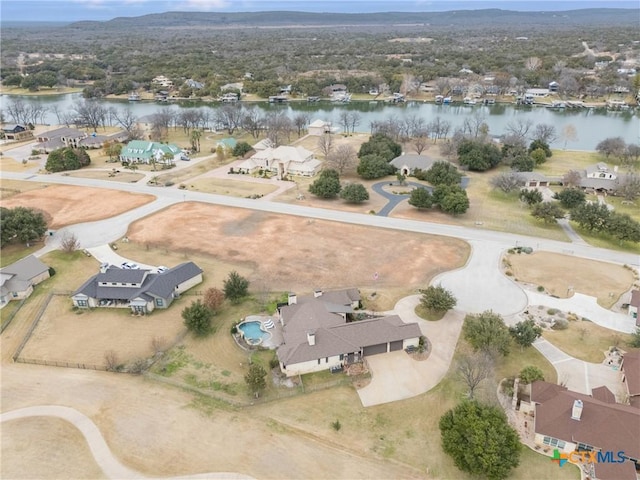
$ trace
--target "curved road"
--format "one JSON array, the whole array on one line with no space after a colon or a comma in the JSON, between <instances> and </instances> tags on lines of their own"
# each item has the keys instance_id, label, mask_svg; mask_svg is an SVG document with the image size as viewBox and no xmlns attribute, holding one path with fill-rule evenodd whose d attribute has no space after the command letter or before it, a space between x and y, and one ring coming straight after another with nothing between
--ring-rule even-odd
<instances>
[{"instance_id":1,"label":"curved road","mask_svg":"<svg viewBox=\"0 0 640 480\"><path fill-rule=\"evenodd\" d=\"M176 188L163 188L127 183L120 184L103 180L77 178L52 175L42 175L8 172L3 172L3 178L57 184L74 185L156 195L158 201L141 207L147 216L153 208L159 209L181 201L195 201L204 203L319 219L382 228L453 237L469 241L476 241L492 243L507 249L514 246L529 246L535 249L548 251L621 264L640 266L640 256L636 254L609 250L595 247L515 234L450 225L332 210L262 200L255 200L180 190ZM85 230L88 238L78 237L83 245L98 245L116 240L122 236L127 227L124 223L140 216L139 209L112 218L86 225L92 227ZM99 228L101 233L92 233L93 228Z\"/></svg>"},{"instance_id":2,"label":"curved road","mask_svg":"<svg viewBox=\"0 0 640 480\"><path fill-rule=\"evenodd\" d=\"M119 480L153 478L144 475L123 465L119 460L115 458L95 423L88 417L73 408L60 406L50 405L46 406L35 406L23 408L0 414L0 423L23 418L36 417L56 417L67 421L74 425L83 435L97 464L108 478ZM253 477L236 473L226 472L214 473L208 473L165 478L175 480L217 479L240 480L253 480Z\"/></svg>"}]
</instances>

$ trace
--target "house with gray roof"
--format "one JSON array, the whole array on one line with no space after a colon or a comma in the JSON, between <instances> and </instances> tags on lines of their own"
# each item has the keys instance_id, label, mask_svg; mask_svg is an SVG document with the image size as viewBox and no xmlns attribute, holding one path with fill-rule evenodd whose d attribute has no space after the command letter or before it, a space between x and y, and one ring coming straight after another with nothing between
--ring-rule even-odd
<instances>
[{"instance_id":1,"label":"house with gray roof","mask_svg":"<svg viewBox=\"0 0 640 480\"><path fill-rule=\"evenodd\" d=\"M168 308L177 296L203 281L202 271L194 262L186 262L161 273L153 273L149 270L134 269L124 269L114 266L104 265L100 267L100 272L87 280L72 296L73 305L80 308L110 307L121 308L129 308L135 313L150 313L156 308Z\"/></svg>"},{"instance_id":2,"label":"house with gray roof","mask_svg":"<svg viewBox=\"0 0 640 480\"><path fill-rule=\"evenodd\" d=\"M290 376L337 368L360 360L365 357L418 346L421 331L417 323L405 323L396 315L353 321L354 309L360 306L360 294L356 288L326 292L317 289L312 295L299 297L293 293L289 295L288 304L279 307L279 319L283 329L283 344L278 347L277 354L282 372Z\"/></svg>"},{"instance_id":3,"label":"house with gray roof","mask_svg":"<svg viewBox=\"0 0 640 480\"><path fill-rule=\"evenodd\" d=\"M391 160L390 164L397 168L402 175L408 176L414 174L418 170L426 171L430 169L433 165L438 160L424 155L410 154L403 154Z\"/></svg>"},{"instance_id":4,"label":"house with gray roof","mask_svg":"<svg viewBox=\"0 0 640 480\"><path fill-rule=\"evenodd\" d=\"M29 297L33 291L33 286L49 278L49 267L33 255L30 255L10 265L0 269L0 308L12 300L20 300Z\"/></svg>"},{"instance_id":5,"label":"house with gray roof","mask_svg":"<svg viewBox=\"0 0 640 480\"><path fill-rule=\"evenodd\" d=\"M90 134L84 131L72 128L62 127L37 134L37 138L38 144L33 148L43 153L47 153L64 147L93 149L102 148L107 142L122 142L128 138L128 133L124 131L117 132L111 135L100 135L94 132Z\"/></svg>"}]
</instances>

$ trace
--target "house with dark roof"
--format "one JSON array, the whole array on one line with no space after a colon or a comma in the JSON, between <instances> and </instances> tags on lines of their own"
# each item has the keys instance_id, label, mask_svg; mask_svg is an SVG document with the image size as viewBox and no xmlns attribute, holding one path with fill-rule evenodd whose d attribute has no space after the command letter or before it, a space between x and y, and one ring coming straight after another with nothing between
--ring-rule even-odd
<instances>
[{"instance_id":1,"label":"house with dark roof","mask_svg":"<svg viewBox=\"0 0 640 480\"><path fill-rule=\"evenodd\" d=\"M0 308L12 300L20 300L29 297L33 291L33 286L49 278L49 267L33 255L30 255L10 265L0 269Z\"/></svg>"},{"instance_id":2,"label":"house with dark roof","mask_svg":"<svg viewBox=\"0 0 640 480\"><path fill-rule=\"evenodd\" d=\"M84 131L72 128L62 127L37 134L37 138L38 144L33 148L43 153L48 153L57 149L66 147L94 149L101 148L108 142L122 142L128 138L128 132L122 131L109 135L100 135L94 132L90 134Z\"/></svg>"},{"instance_id":3,"label":"house with dark roof","mask_svg":"<svg viewBox=\"0 0 640 480\"><path fill-rule=\"evenodd\" d=\"M352 315L360 303L360 294L356 288L325 292L317 290L311 295L298 297L295 293L289 295L288 303L279 307L279 319L283 329L283 344L278 347L277 354L282 372L288 376L292 376L336 368L358 361L369 356L418 346L421 331L417 323L404 323L397 315L353 321Z\"/></svg>"},{"instance_id":4,"label":"house with dark roof","mask_svg":"<svg viewBox=\"0 0 640 480\"><path fill-rule=\"evenodd\" d=\"M28 128L23 125L19 124L6 124L2 129L5 139L10 140L15 140L17 141L27 139L33 137L33 133Z\"/></svg>"},{"instance_id":5,"label":"house with dark roof","mask_svg":"<svg viewBox=\"0 0 640 480\"><path fill-rule=\"evenodd\" d=\"M517 175L519 179L520 186L529 188L548 187L550 183L550 179L544 175L537 172L518 172Z\"/></svg>"},{"instance_id":6,"label":"house with dark roof","mask_svg":"<svg viewBox=\"0 0 640 480\"><path fill-rule=\"evenodd\" d=\"M589 462L582 465L588 470L588 477L603 480L636 480L636 471L640 457L640 409L630 406L616 403L614 394L605 387L595 388L590 396L571 391L565 387L542 381L536 381L531 386L530 400L533 405L534 418L535 444L544 447L554 448L569 456L569 460L578 459L580 455L571 452L613 452L614 461L622 459L619 463Z\"/></svg>"},{"instance_id":7,"label":"house with dark roof","mask_svg":"<svg viewBox=\"0 0 640 480\"><path fill-rule=\"evenodd\" d=\"M640 409L640 350L632 350L623 354L621 365L622 379L623 383L626 387L629 398L630 404Z\"/></svg>"},{"instance_id":8,"label":"house with dark roof","mask_svg":"<svg viewBox=\"0 0 640 480\"><path fill-rule=\"evenodd\" d=\"M194 262L186 262L161 273L152 273L148 270L136 269L124 269L114 266L104 265L100 267L100 272L87 280L72 296L73 305L80 308L110 307L121 308L129 308L136 313L150 313L156 308L168 308L177 296L203 281L202 271Z\"/></svg>"}]
</instances>

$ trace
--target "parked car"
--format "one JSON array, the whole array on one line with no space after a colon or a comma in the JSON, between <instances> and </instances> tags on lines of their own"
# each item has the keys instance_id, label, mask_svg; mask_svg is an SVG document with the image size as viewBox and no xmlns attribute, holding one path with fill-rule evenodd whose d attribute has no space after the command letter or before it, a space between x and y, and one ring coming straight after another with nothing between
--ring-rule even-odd
<instances>
[{"instance_id":1,"label":"parked car","mask_svg":"<svg viewBox=\"0 0 640 480\"><path fill-rule=\"evenodd\" d=\"M136 263L128 262L124 262L121 264L121 268L126 269L139 269L139 267Z\"/></svg>"},{"instance_id":2,"label":"parked car","mask_svg":"<svg viewBox=\"0 0 640 480\"><path fill-rule=\"evenodd\" d=\"M190 158L189 157L185 155L181 155L180 160L185 161L190 161Z\"/></svg>"},{"instance_id":3,"label":"parked car","mask_svg":"<svg viewBox=\"0 0 640 480\"><path fill-rule=\"evenodd\" d=\"M164 273L168 271L169 269L168 267L164 266L158 266L157 269L157 273Z\"/></svg>"}]
</instances>

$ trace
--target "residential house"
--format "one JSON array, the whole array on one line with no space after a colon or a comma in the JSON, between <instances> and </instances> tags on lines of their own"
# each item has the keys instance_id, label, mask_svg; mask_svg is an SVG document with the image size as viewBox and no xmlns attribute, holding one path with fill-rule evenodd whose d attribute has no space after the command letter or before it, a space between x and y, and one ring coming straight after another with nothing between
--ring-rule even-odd
<instances>
[{"instance_id":1,"label":"residential house","mask_svg":"<svg viewBox=\"0 0 640 480\"><path fill-rule=\"evenodd\" d=\"M597 451L606 452L612 451L616 460L619 452L624 452L625 462L616 464L597 463L588 465L591 470L587 476L603 480L636 480L636 470L640 456L640 445L638 434L640 430L640 409L630 406L615 403L615 396L605 387L593 390L593 395L589 396L568 390L562 386L542 381L536 381L531 386L530 406L533 417L535 436L534 442L542 448L558 449L562 453ZM522 399L521 408L527 403Z\"/></svg>"},{"instance_id":2,"label":"residential house","mask_svg":"<svg viewBox=\"0 0 640 480\"><path fill-rule=\"evenodd\" d=\"M544 97L548 96L550 92L548 88L530 88L525 91L525 95L528 95L532 97Z\"/></svg>"},{"instance_id":3,"label":"residential house","mask_svg":"<svg viewBox=\"0 0 640 480\"><path fill-rule=\"evenodd\" d=\"M196 81L193 79L188 79L185 81L185 85L190 88L198 90L203 89L205 85L203 83Z\"/></svg>"},{"instance_id":4,"label":"residential house","mask_svg":"<svg viewBox=\"0 0 640 480\"><path fill-rule=\"evenodd\" d=\"M0 269L0 308L12 300L20 300L29 297L33 291L33 286L49 278L49 267L43 263L32 254L12 264Z\"/></svg>"},{"instance_id":5,"label":"residential house","mask_svg":"<svg viewBox=\"0 0 640 480\"><path fill-rule=\"evenodd\" d=\"M589 166L585 168L585 174L586 178L595 178L611 180L615 180L617 177L617 170L611 171L605 163L601 162L596 164Z\"/></svg>"},{"instance_id":6,"label":"residential house","mask_svg":"<svg viewBox=\"0 0 640 480\"><path fill-rule=\"evenodd\" d=\"M581 173L580 187L586 189L601 192L609 193L615 191L620 185L620 183L626 181L626 175L619 174L616 166L612 171L605 163L601 162L600 163L586 167Z\"/></svg>"},{"instance_id":7,"label":"residential house","mask_svg":"<svg viewBox=\"0 0 640 480\"><path fill-rule=\"evenodd\" d=\"M156 86L160 86L166 88L171 88L173 87L173 83L170 79L163 75L159 75L152 79L152 83L156 85Z\"/></svg>"},{"instance_id":8,"label":"residential house","mask_svg":"<svg viewBox=\"0 0 640 480\"><path fill-rule=\"evenodd\" d=\"M421 331L417 323L406 324L397 315L354 321L350 321L355 308L360 305L360 295L358 290L354 288L331 292L315 291L313 295L301 296L290 294L287 305L281 305L278 309L279 320L283 328L283 344L278 347L277 354L281 370L286 376L291 376L336 368L358 361L369 356L418 346Z\"/></svg>"},{"instance_id":9,"label":"residential house","mask_svg":"<svg viewBox=\"0 0 640 480\"><path fill-rule=\"evenodd\" d=\"M327 134L333 133L332 125L331 122L325 121L317 119L308 125L308 134L314 136L321 136Z\"/></svg>"},{"instance_id":10,"label":"residential house","mask_svg":"<svg viewBox=\"0 0 640 480\"><path fill-rule=\"evenodd\" d=\"M220 88L221 91L236 90L241 93L243 92L243 88L244 86L243 82L236 82L234 83L229 83L222 86Z\"/></svg>"},{"instance_id":11,"label":"residential house","mask_svg":"<svg viewBox=\"0 0 640 480\"><path fill-rule=\"evenodd\" d=\"M550 183L550 179L544 175L536 172L518 172L518 177L520 180L520 186L531 188L548 187Z\"/></svg>"},{"instance_id":12,"label":"residential house","mask_svg":"<svg viewBox=\"0 0 640 480\"><path fill-rule=\"evenodd\" d=\"M429 170L437 160L437 159L423 155L411 154L403 154L391 160L390 164L397 168L402 175L408 176L414 174L418 170L423 170L421 171Z\"/></svg>"},{"instance_id":13,"label":"residential house","mask_svg":"<svg viewBox=\"0 0 640 480\"><path fill-rule=\"evenodd\" d=\"M155 142L138 140L131 141L123 148L119 157L121 162L135 163L142 163L149 164L154 162L158 164L167 165L171 165L181 158L182 152L180 148L173 144L166 144Z\"/></svg>"},{"instance_id":14,"label":"residential house","mask_svg":"<svg viewBox=\"0 0 640 480\"><path fill-rule=\"evenodd\" d=\"M239 94L236 92L228 92L223 94L223 95L218 97L218 100L224 103L234 103L238 101L239 101Z\"/></svg>"},{"instance_id":15,"label":"residential house","mask_svg":"<svg viewBox=\"0 0 640 480\"><path fill-rule=\"evenodd\" d=\"M202 271L194 262L185 262L162 273L152 273L148 270L136 269L123 269L115 266L101 265L99 273L88 279L72 296L73 305L80 308L113 307L118 308L129 308L136 313L150 313L156 308L167 309L176 297L203 281Z\"/></svg>"},{"instance_id":16,"label":"residential house","mask_svg":"<svg viewBox=\"0 0 640 480\"><path fill-rule=\"evenodd\" d=\"M548 91L551 93L557 93L559 89L559 83L555 81L553 81L548 84Z\"/></svg>"},{"instance_id":17,"label":"residential house","mask_svg":"<svg viewBox=\"0 0 640 480\"><path fill-rule=\"evenodd\" d=\"M5 139L18 141L28 139L33 137L33 132L23 125L19 124L6 124L2 129Z\"/></svg>"},{"instance_id":18,"label":"residential house","mask_svg":"<svg viewBox=\"0 0 640 480\"><path fill-rule=\"evenodd\" d=\"M90 134L84 131L72 128L64 127L40 133L37 137L38 143L33 148L43 153L48 153L54 150L65 147L94 149L101 148L108 142L124 142L128 137L128 132L122 131L109 135L100 135L94 132Z\"/></svg>"},{"instance_id":19,"label":"residential house","mask_svg":"<svg viewBox=\"0 0 640 480\"><path fill-rule=\"evenodd\" d=\"M636 320L636 325L640 327L640 319L638 313L640 309L640 290L635 289L631 293L631 298L629 304L628 311L628 315L632 318Z\"/></svg>"},{"instance_id":20,"label":"residential house","mask_svg":"<svg viewBox=\"0 0 640 480\"><path fill-rule=\"evenodd\" d=\"M346 94L348 90L346 85L342 84L333 84L328 86L323 89L323 92L329 96L332 96L336 94Z\"/></svg>"},{"instance_id":21,"label":"residential house","mask_svg":"<svg viewBox=\"0 0 640 480\"><path fill-rule=\"evenodd\" d=\"M228 138L223 138L217 141L216 144L216 150L220 145L225 151L229 152L232 152L234 148L235 148L237 144L237 140L236 139L231 137L226 137Z\"/></svg>"},{"instance_id":22,"label":"residential house","mask_svg":"<svg viewBox=\"0 0 640 480\"><path fill-rule=\"evenodd\" d=\"M271 172L281 179L289 175L314 176L319 170L321 165L321 161L315 158L313 152L302 147L286 146L280 146L276 148L270 147L258 151L252 156L247 159L238 166L239 172L250 174L261 170Z\"/></svg>"},{"instance_id":23,"label":"residential house","mask_svg":"<svg viewBox=\"0 0 640 480\"><path fill-rule=\"evenodd\" d=\"M630 404L636 408L640 408L640 350L634 350L624 353L621 364L622 380L623 383L626 387Z\"/></svg>"}]
</instances>

